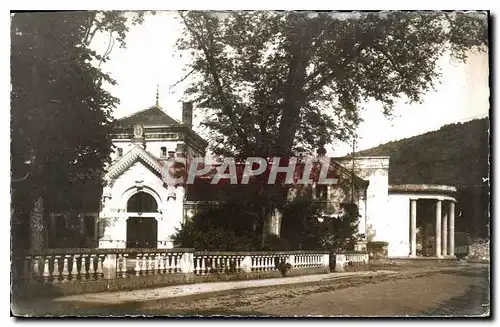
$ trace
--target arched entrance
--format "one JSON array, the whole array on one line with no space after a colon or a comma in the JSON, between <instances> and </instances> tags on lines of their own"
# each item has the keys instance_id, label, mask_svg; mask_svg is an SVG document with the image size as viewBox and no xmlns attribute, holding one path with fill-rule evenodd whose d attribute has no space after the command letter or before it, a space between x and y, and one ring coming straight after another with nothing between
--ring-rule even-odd
<instances>
[{"instance_id":1,"label":"arched entrance","mask_svg":"<svg viewBox=\"0 0 500 327\"><path fill-rule=\"evenodd\" d=\"M131 196L127 203L127 212L132 213L127 220L127 248L157 248L157 222L155 218L147 215L150 213L158 213L158 208L156 200L149 194L145 192L139 192Z\"/></svg>"}]
</instances>

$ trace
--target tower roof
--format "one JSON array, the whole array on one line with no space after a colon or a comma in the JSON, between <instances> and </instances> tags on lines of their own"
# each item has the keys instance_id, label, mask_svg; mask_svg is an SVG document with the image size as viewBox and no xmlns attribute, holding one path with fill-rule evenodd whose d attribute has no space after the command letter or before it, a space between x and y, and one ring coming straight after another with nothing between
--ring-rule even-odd
<instances>
[{"instance_id":1,"label":"tower roof","mask_svg":"<svg viewBox=\"0 0 500 327\"><path fill-rule=\"evenodd\" d=\"M128 116L122 118L118 120L119 125L124 127L127 126L133 126L138 124L145 125L180 125L179 122L168 115L159 107L159 106L155 105L153 106Z\"/></svg>"}]
</instances>

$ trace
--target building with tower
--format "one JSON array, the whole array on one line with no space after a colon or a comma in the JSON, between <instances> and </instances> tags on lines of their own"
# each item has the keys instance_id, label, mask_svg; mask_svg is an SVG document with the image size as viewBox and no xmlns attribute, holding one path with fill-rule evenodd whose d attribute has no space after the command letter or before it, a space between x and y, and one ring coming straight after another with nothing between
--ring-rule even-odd
<instances>
[{"instance_id":1,"label":"building with tower","mask_svg":"<svg viewBox=\"0 0 500 327\"><path fill-rule=\"evenodd\" d=\"M114 131L112 139L115 149L105 177L106 185L103 191L95 242L99 248L173 248L171 237L182 223L192 215L198 204L204 201L217 201L217 194L203 189L202 185L167 185L162 177L165 165L170 158L181 157L188 159L205 156L208 143L192 129L193 107L191 103L182 103L182 122L172 118L159 106L158 97L155 105L118 120L118 126ZM357 246L357 250L366 250L369 244L375 242L386 244L386 255L393 257L432 256L445 257L454 255L455 187L440 185L388 185L389 157L344 157L331 161L329 171L352 187L309 185L309 191L314 200L327 202L327 216L333 219L345 210L345 204L355 203L359 214L358 230L361 239ZM267 226L269 233L280 235L281 217L277 211Z\"/></svg>"}]
</instances>

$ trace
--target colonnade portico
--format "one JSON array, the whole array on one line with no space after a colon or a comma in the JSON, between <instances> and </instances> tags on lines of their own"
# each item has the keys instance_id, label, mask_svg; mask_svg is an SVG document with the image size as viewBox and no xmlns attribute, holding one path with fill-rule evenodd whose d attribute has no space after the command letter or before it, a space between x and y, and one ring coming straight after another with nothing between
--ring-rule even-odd
<instances>
[{"instance_id":1,"label":"colonnade portico","mask_svg":"<svg viewBox=\"0 0 500 327\"><path fill-rule=\"evenodd\" d=\"M450 258L455 257L455 207L456 201L455 197L457 190L455 186L428 184L390 184L389 189L389 215L388 219L394 228L387 235L389 242L389 256L396 257L404 257L417 258L417 252L425 257ZM422 248L418 248L420 244Z\"/></svg>"},{"instance_id":2,"label":"colonnade portico","mask_svg":"<svg viewBox=\"0 0 500 327\"><path fill-rule=\"evenodd\" d=\"M435 256L437 257L454 256L455 244L454 240L455 236L455 200L445 200L439 198L435 200ZM417 202L420 198L410 198L410 257L416 257L417 243Z\"/></svg>"}]
</instances>

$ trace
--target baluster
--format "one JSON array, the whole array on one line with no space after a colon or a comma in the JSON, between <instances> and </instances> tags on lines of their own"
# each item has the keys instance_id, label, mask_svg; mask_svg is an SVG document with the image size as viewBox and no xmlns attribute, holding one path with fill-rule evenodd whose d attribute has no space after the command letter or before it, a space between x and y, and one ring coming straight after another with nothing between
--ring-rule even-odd
<instances>
[{"instance_id":1,"label":"baluster","mask_svg":"<svg viewBox=\"0 0 500 327\"><path fill-rule=\"evenodd\" d=\"M69 271L68 266L68 259L69 255L65 255L63 261L63 268L62 275L63 279L62 282L64 283L68 282Z\"/></svg>"},{"instance_id":2,"label":"baluster","mask_svg":"<svg viewBox=\"0 0 500 327\"><path fill-rule=\"evenodd\" d=\"M170 260L171 256L170 253L167 253L165 257L165 273L170 274L172 273L172 265L170 264Z\"/></svg>"},{"instance_id":3,"label":"baluster","mask_svg":"<svg viewBox=\"0 0 500 327\"><path fill-rule=\"evenodd\" d=\"M99 279L103 277L103 268L102 266L103 262L102 257L104 257L104 255L98 255L97 258L97 266L96 275L96 279Z\"/></svg>"},{"instance_id":4,"label":"baluster","mask_svg":"<svg viewBox=\"0 0 500 327\"><path fill-rule=\"evenodd\" d=\"M199 275L200 273L200 257L194 257L194 262L195 266L194 269L194 273L195 275Z\"/></svg>"},{"instance_id":5,"label":"baluster","mask_svg":"<svg viewBox=\"0 0 500 327\"><path fill-rule=\"evenodd\" d=\"M154 253L152 254L153 262L153 274L157 274L158 272L158 255Z\"/></svg>"},{"instance_id":6,"label":"baluster","mask_svg":"<svg viewBox=\"0 0 500 327\"><path fill-rule=\"evenodd\" d=\"M172 273L172 274L176 272L176 255L175 253L171 253L170 260L170 273Z\"/></svg>"},{"instance_id":7,"label":"baluster","mask_svg":"<svg viewBox=\"0 0 500 327\"><path fill-rule=\"evenodd\" d=\"M165 267L164 262L164 255L162 252L159 256L159 258L160 266L159 264L160 274L164 274Z\"/></svg>"},{"instance_id":8,"label":"baluster","mask_svg":"<svg viewBox=\"0 0 500 327\"><path fill-rule=\"evenodd\" d=\"M86 273L87 275L86 259L87 255L83 255L82 253L81 258L81 263L80 276L81 280L87 280L87 278Z\"/></svg>"},{"instance_id":9,"label":"baluster","mask_svg":"<svg viewBox=\"0 0 500 327\"><path fill-rule=\"evenodd\" d=\"M267 269L268 271L272 270L272 262L271 264L272 260L272 258L270 255L267 259Z\"/></svg>"},{"instance_id":10,"label":"baluster","mask_svg":"<svg viewBox=\"0 0 500 327\"><path fill-rule=\"evenodd\" d=\"M157 254L158 268L158 274L163 274L164 267L163 256L165 254L161 253L159 253Z\"/></svg>"},{"instance_id":11,"label":"baluster","mask_svg":"<svg viewBox=\"0 0 500 327\"><path fill-rule=\"evenodd\" d=\"M220 259L222 259L218 256L216 256L214 257L215 265L215 273L219 273L220 267Z\"/></svg>"},{"instance_id":12,"label":"baluster","mask_svg":"<svg viewBox=\"0 0 500 327\"><path fill-rule=\"evenodd\" d=\"M71 276L72 280L74 280L76 279L78 275L77 262L79 255L73 255L72 260L72 265Z\"/></svg>"},{"instance_id":13,"label":"baluster","mask_svg":"<svg viewBox=\"0 0 500 327\"><path fill-rule=\"evenodd\" d=\"M53 277L53 283L58 283L59 281L60 272L59 271L59 259L57 259L61 256L55 256L54 261L52 277Z\"/></svg>"},{"instance_id":14,"label":"baluster","mask_svg":"<svg viewBox=\"0 0 500 327\"><path fill-rule=\"evenodd\" d=\"M48 282L49 278L50 278L50 274L49 265L50 256L46 256L44 262L44 270L43 274L44 282Z\"/></svg>"},{"instance_id":15,"label":"baluster","mask_svg":"<svg viewBox=\"0 0 500 327\"><path fill-rule=\"evenodd\" d=\"M148 269L149 274L153 274L155 273L154 268L154 254L152 253L148 253L149 261L149 267L148 265L149 271Z\"/></svg>"},{"instance_id":16,"label":"baluster","mask_svg":"<svg viewBox=\"0 0 500 327\"><path fill-rule=\"evenodd\" d=\"M148 254L147 253L143 253L142 258L142 262L141 269L142 275L147 275L148 267L148 257L147 259Z\"/></svg>"},{"instance_id":17,"label":"baluster","mask_svg":"<svg viewBox=\"0 0 500 327\"><path fill-rule=\"evenodd\" d=\"M33 261L33 272L35 280L40 278L40 270L39 263L40 257L36 255Z\"/></svg>"},{"instance_id":18,"label":"baluster","mask_svg":"<svg viewBox=\"0 0 500 327\"><path fill-rule=\"evenodd\" d=\"M123 254L122 257L122 266L121 271L122 273L122 277L125 278L127 277L127 258L128 254Z\"/></svg>"},{"instance_id":19,"label":"baluster","mask_svg":"<svg viewBox=\"0 0 500 327\"><path fill-rule=\"evenodd\" d=\"M96 256L95 254L91 254L89 257L89 271L88 269L89 279L93 280L94 278L95 280L95 275L94 277L95 271L95 260Z\"/></svg>"},{"instance_id":20,"label":"baluster","mask_svg":"<svg viewBox=\"0 0 500 327\"><path fill-rule=\"evenodd\" d=\"M210 271L211 274L217 271L216 262L216 258L215 256L212 256L211 255L210 260L212 263L212 269Z\"/></svg>"},{"instance_id":21,"label":"baluster","mask_svg":"<svg viewBox=\"0 0 500 327\"><path fill-rule=\"evenodd\" d=\"M30 256L26 256L24 259L23 274L24 279L26 280L30 280L31 278L30 260L31 258Z\"/></svg>"},{"instance_id":22,"label":"baluster","mask_svg":"<svg viewBox=\"0 0 500 327\"><path fill-rule=\"evenodd\" d=\"M231 272L231 268L230 261L231 257L229 256L227 256L225 262L225 273L229 273Z\"/></svg>"},{"instance_id":23,"label":"baluster","mask_svg":"<svg viewBox=\"0 0 500 327\"><path fill-rule=\"evenodd\" d=\"M241 258L238 256L236 256L235 259L235 268L237 269L235 269L237 273L240 272L241 268L241 260L240 262Z\"/></svg>"},{"instance_id":24,"label":"baluster","mask_svg":"<svg viewBox=\"0 0 500 327\"><path fill-rule=\"evenodd\" d=\"M149 275L153 274L154 263L153 256L151 253L148 253L147 256L147 274Z\"/></svg>"},{"instance_id":25,"label":"baluster","mask_svg":"<svg viewBox=\"0 0 500 327\"><path fill-rule=\"evenodd\" d=\"M207 258L208 257L202 256L201 259L201 265L200 269L201 271L201 275L205 275L206 273L206 267L205 262Z\"/></svg>"},{"instance_id":26,"label":"baluster","mask_svg":"<svg viewBox=\"0 0 500 327\"><path fill-rule=\"evenodd\" d=\"M137 254L136 257L135 261L135 265L134 272L135 270L135 275L138 276L140 275L141 267L140 262L141 264L141 260L142 254Z\"/></svg>"}]
</instances>

